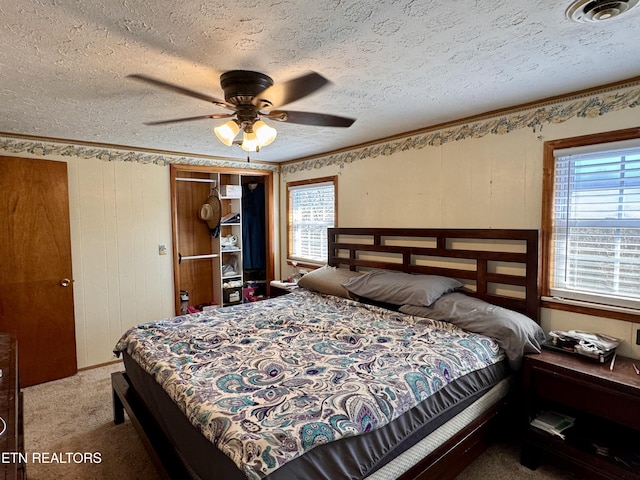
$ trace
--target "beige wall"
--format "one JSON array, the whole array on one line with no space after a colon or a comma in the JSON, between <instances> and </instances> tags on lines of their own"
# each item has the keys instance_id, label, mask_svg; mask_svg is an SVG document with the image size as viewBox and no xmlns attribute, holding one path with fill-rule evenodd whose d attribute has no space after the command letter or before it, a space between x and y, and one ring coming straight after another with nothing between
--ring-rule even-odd
<instances>
[{"instance_id":1,"label":"beige wall","mask_svg":"<svg viewBox=\"0 0 640 480\"><path fill-rule=\"evenodd\" d=\"M540 228L541 216L543 141L638 126L638 109L627 108L593 118L573 118L562 123L545 124L541 131L534 132L532 128L521 128L506 134L490 134L483 137L454 141L438 146L429 146L344 163L322 166L333 162L315 161L315 167L282 174L281 192L286 193L286 182L338 174L338 223L342 227L522 228ZM542 313L542 325L545 331L560 329L580 329L612 334L625 340L618 351L622 354L640 358L640 346L635 346L635 333L640 324L611 320L545 309ZM281 197L281 232L286 230L286 201ZM284 239L281 252L283 275L291 272L284 262L286 258L286 247Z\"/></svg>"},{"instance_id":2,"label":"beige wall","mask_svg":"<svg viewBox=\"0 0 640 480\"><path fill-rule=\"evenodd\" d=\"M72 246L77 354L79 368L98 364L114 360L113 347L125 330L137 324L170 316L174 311L169 174L168 167L130 162L108 162L75 158L68 161ZM159 244L167 245L168 255L159 255Z\"/></svg>"}]
</instances>

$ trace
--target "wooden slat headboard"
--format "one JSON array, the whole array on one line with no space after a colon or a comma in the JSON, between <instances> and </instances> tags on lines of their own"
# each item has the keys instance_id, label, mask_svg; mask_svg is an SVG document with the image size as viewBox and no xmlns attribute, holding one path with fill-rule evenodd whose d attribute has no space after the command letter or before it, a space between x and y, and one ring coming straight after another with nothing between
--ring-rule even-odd
<instances>
[{"instance_id":1,"label":"wooden slat headboard","mask_svg":"<svg viewBox=\"0 0 640 480\"><path fill-rule=\"evenodd\" d=\"M412 228L330 228L328 232L328 265L341 266L356 271L372 269L392 269L412 273L432 274L456 278L463 282L468 293L491 303L521 312L538 322L539 308L539 260L539 235L537 230L503 229L434 229Z\"/></svg>"}]
</instances>

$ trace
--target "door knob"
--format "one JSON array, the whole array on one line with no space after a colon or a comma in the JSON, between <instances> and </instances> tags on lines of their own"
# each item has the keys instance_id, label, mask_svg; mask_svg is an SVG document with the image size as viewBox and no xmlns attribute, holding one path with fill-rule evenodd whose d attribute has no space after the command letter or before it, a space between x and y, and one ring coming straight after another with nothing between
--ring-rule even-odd
<instances>
[{"instance_id":1,"label":"door knob","mask_svg":"<svg viewBox=\"0 0 640 480\"><path fill-rule=\"evenodd\" d=\"M65 278L60 281L60 285L63 287L68 287L70 285L71 281L70 279L66 278Z\"/></svg>"}]
</instances>

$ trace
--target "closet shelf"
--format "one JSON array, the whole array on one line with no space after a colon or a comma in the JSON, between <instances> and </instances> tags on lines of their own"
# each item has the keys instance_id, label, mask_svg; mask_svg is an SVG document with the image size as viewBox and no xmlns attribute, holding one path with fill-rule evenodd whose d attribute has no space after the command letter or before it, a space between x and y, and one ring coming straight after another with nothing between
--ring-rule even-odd
<instances>
[{"instance_id":1,"label":"closet shelf","mask_svg":"<svg viewBox=\"0 0 640 480\"><path fill-rule=\"evenodd\" d=\"M273 257L269 257L269 264L267 269L266 252L270 252L270 238L264 224L270 218L266 213L266 208L273 205L272 200L273 173L268 170L170 164L172 237L175 250L174 275L174 305L177 316L190 306L221 305L231 305L243 302L245 281L267 280L267 276L273 276ZM206 223L201 216L202 206L212 194L220 200L218 225ZM258 194L250 196L255 207L245 220L244 197L246 185L254 185ZM262 254L264 265L248 262L252 257L248 253ZM244 232L251 233L251 250L245 251ZM253 268L245 268L245 261ZM265 287L263 297L268 293Z\"/></svg>"}]
</instances>

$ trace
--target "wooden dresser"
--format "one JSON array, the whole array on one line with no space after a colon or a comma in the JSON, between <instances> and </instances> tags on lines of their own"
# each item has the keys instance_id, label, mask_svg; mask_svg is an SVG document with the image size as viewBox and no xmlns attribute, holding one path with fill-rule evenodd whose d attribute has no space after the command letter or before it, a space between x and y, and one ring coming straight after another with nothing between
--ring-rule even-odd
<instances>
[{"instance_id":1,"label":"wooden dresser","mask_svg":"<svg viewBox=\"0 0 640 480\"><path fill-rule=\"evenodd\" d=\"M22 405L22 394L19 387L18 368L17 345L15 338L7 334L0 333L0 368L2 372L0 379L0 433L0 462L0 480L26 479L25 466L26 457L24 451Z\"/></svg>"}]
</instances>

